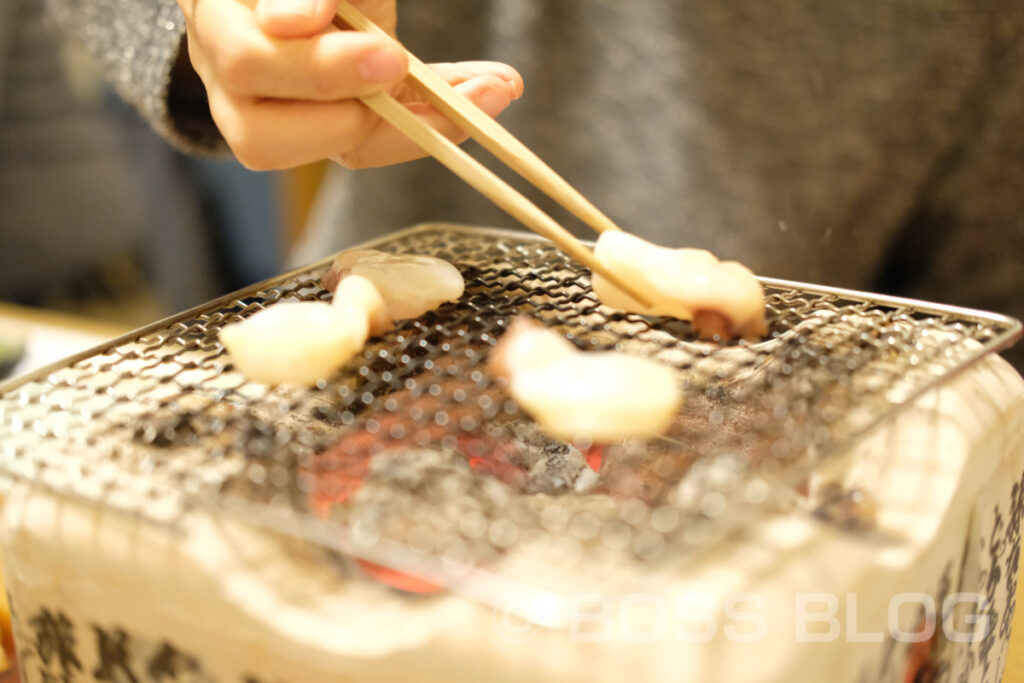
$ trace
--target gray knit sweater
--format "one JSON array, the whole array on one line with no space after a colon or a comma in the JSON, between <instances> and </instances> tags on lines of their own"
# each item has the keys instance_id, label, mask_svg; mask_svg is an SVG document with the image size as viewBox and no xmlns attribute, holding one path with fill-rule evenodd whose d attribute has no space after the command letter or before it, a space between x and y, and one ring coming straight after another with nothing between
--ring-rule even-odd
<instances>
[{"instance_id":1,"label":"gray knit sweater","mask_svg":"<svg viewBox=\"0 0 1024 683\"><path fill-rule=\"evenodd\" d=\"M1016 0L864 0L854 3L781 0L399 0L400 38L426 61L486 58L510 62L524 73L527 94L502 117L505 124L625 227L664 243L707 247L724 257L741 259L761 274L884 291L1024 314L1024 118L1024 4ZM62 26L82 37L103 61L119 88L167 137L194 150L214 147L218 139L184 68L172 75L184 29L174 0L49 0ZM303 254L306 259L407 224L439 219L512 226L508 219L430 159L387 169L333 172Z\"/></svg>"},{"instance_id":2,"label":"gray knit sweater","mask_svg":"<svg viewBox=\"0 0 1024 683\"><path fill-rule=\"evenodd\" d=\"M195 77L185 69L185 53L181 50L185 33L184 19L175 0L46 0L50 15L63 34L80 40L101 64L109 78L123 97L137 108L159 133L181 148L192 151L215 149L221 142L202 100L196 101Z\"/></svg>"}]
</instances>

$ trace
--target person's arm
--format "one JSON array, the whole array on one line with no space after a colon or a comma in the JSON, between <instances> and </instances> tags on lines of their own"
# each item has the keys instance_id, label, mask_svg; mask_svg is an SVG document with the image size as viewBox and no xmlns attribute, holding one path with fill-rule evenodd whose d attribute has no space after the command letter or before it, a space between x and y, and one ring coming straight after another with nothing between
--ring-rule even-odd
<instances>
[{"instance_id":1,"label":"person's arm","mask_svg":"<svg viewBox=\"0 0 1024 683\"><path fill-rule=\"evenodd\" d=\"M81 42L101 65L107 77L125 100L134 105L161 135L184 150L196 152L221 150L225 148L223 139L211 118L205 92L189 62L185 49L185 21L176 0L46 0L51 19L63 35Z\"/></svg>"}]
</instances>

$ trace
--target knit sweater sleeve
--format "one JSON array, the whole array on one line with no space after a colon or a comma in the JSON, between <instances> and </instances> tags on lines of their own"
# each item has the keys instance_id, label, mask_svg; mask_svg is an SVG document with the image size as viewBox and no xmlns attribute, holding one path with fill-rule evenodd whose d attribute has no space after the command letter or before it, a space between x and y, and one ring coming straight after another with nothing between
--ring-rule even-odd
<instances>
[{"instance_id":1,"label":"knit sweater sleeve","mask_svg":"<svg viewBox=\"0 0 1024 683\"><path fill-rule=\"evenodd\" d=\"M175 0L46 0L52 22L64 36L80 41L97 60L122 97L135 106L154 129L173 144L186 152L205 153L223 151L225 145L210 115L206 94L187 57L184 19Z\"/></svg>"}]
</instances>

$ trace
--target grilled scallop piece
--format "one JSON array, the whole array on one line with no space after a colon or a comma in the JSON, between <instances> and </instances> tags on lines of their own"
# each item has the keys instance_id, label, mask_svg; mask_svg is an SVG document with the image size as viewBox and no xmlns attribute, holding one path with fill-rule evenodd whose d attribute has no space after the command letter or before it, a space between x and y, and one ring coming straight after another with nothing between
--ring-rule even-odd
<instances>
[{"instance_id":1,"label":"grilled scallop piece","mask_svg":"<svg viewBox=\"0 0 1024 683\"><path fill-rule=\"evenodd\" d=\"M338 289L333 303L288 301L275 304L239 322L226 326L220 333L220 338L237 369L250 380L271 385L286 383L310 385L333 374L362 349L371 333L380 333L382 325L390 326L390 320L384 313L383 299L370 282L360 277L347 278Z\"/></svg>"},{"instance_id":2,"label":"grilled scallop piece","mask_svg":"<svg viewBox=\"0 0 1024 683\"><path fill-rule=\"evenodd\" d=\"M662 315L692 321L698 332L705 338L760 337L766 332L764 291L750 270L735 261L720 262L711 252L699 249L672 249L659 246L630 234L609 230L599 237L594 253L597 260L647 294L653 305L646 307L595 273L592 281L593 289L602 303L612 307L645 315Z\"/></svg>"},{"instance_id":3,"label":"grilled scallop piece","mask_svg":"<svg viewBox=\"0 0 1024 683\"><path fill-rule=\"evenodd\" d=\"M333 291L347 278L353 275L362 276L371 282L381 294L391 320L400 320L416 318L446 302L458 300L462 296L465 284L461 274L451 263L435 257L410 254L394 254L371 250L351 250L339 255L321 281L326 289Z\"/></svg>"},{"instance_id":4,"label":"grilled scallop piece","mask_svg":"<svg viewBox=\"0 0 1024 683\"><path fill-rule=\"evenodd\" d=\"M599 443L613 443L629 437L644 438L664 433L672 423L682 402L682 395L673 369L655 361L619 352L581 352L558 333L521 318L513 324L492 353L489 367L493 373L506 379L509 392L524 410L552 437L567 440L584 439Z\"/></svg>"},{"instance_id":5,"label":"grilled scallop piece","mask_svg":"<svg viewBox=\"0 0 1024 683\"><path fill-rule=\"evenodd\" d=\"M367 334L364 339L382 334L394 326L394 320L390 317L388 307L379 289L369 280L360 276L347 277L337 286L332 303L334 308L341 313L343 319L349 316L358 320L365 318L367 325Z\"/></svg>"}]
</instances>

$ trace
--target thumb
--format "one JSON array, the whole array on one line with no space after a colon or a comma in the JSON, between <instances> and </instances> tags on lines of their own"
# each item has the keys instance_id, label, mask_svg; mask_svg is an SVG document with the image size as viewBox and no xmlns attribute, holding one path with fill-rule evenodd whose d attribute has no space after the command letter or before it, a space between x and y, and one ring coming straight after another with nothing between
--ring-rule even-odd
<instances>
[{"instance_id":1,"label":"thumb","mask_svg":"<svg viewBox=\"0 0 1024 683\"><path fill-rule=\"evenodd\" d=\"M331 23L337 10L338 0L258 0L256 7L257 22L262 31L270 37L282 39L311 37L323 32Z\"/></svg>"}]
</instances>

